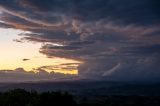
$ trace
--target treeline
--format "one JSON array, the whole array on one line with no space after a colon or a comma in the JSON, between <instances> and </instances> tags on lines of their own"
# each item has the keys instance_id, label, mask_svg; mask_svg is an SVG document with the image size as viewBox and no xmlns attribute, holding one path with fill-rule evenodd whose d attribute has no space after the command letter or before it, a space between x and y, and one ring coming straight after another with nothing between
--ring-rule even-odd
<instances>
[{"instance_id":1,"label":"treeline","mask_svg":"<svg viewBox=\"0 0 160 106\"><path fill-rule=\"evenodd\" d=\"M28 92L28 91L21 89L14 89L16 90L11 90L6 92L0 93L0 106L75 106L76 104L76 103L73 99L72 95L68 94L68 92L48 92L38 93L35 91Z\"/></svg>"},{"instance_id":2,"label":"treeline","mask_svg":"<svg viewBox=\"0 0 160 106\"><path fill-rule=\"evenodd\" d=\"M67 92L45 92L39 93L35 91L29 91L31 92L21 89L14 89L16 90L12 90L5 92L1 92L0 95L0 106L160 106L160 96L113 96L95 97L89 97L87 98L81 97L77 100L74 99L74 96L71 95Z\"/></svg>"}]
</instances>

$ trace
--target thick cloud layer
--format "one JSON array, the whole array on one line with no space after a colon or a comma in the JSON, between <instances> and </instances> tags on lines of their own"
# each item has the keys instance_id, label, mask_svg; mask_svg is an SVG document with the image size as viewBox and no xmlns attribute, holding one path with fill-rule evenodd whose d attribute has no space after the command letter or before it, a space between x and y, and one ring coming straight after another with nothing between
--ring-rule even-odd
<instances>
[{"instance_id":1,"label":"thick cloud layer","mask_svg":"<svg viewBox=\"0 0 160 106\"><path fill-rule=\"evenodd\" d=\"M25 40L33 42L37 42L44 43L39 52L51 58L56 57L72 59L83 61L83 64L79 65L79 76L83 78L103 79L122 80L159 80L158 77L160 77L160 31L160 2L156 0L88 0L40 0L0 0L0 10L2 13L0 16L0 27L7 28L11 28L20 29L27 32L22 34L21 33L22 39L16 41L21 41Z\"/></svg>"},{"instance_id":2,"label":"thick cloud layer","mask_svg":"<svg viewBox=\"0 0 160 106\"><path fill-rule=\"evenodd\" d=\"M36 73L32 71L28 72L26 71L22 68L18 68L14 70L0 70L0 82L19 82L34 81L34 82L37 81L61 81L78 79L78 76L74 75L67 74L57 73L53 73L55 72L48 73L47 71L40 69L36 72Z\"/></svg>"}]
</instances>

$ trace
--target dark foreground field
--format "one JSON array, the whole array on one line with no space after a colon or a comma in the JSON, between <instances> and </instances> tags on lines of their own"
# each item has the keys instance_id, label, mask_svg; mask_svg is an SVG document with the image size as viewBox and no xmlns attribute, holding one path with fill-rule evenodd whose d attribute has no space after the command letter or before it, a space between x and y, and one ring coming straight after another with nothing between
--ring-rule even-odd
<instances>
[{"instance_id":1,"label":"dark foreground field","mask_svg":"<svg viewBox=\"0 0 160 106\"><path fill-rule=\"evenodd\" d=\"M115 96L113 95L101 97L87 98L84 97L82 98L77 99L77 97L73 96L67 92L43 92L39 93L35 91L28 91L21 89L20 89L9 90L11 91L1 92L0 95L0 106L160 106L160 96L119 96Z\"/></svg>"}]
</instances>

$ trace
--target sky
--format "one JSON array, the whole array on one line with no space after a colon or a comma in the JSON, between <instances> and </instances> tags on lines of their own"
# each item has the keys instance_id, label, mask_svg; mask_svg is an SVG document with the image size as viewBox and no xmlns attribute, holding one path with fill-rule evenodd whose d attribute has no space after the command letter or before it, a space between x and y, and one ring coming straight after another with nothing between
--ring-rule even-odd
<instances>
[{"instance_id":1,"label":"sky","mask_svg":"<svg viewBox=\"0 0 160 106\"><path fill-rule=\"evenodd\" d=\"M75 80L79 79L98 80L131 81L151 81L155 82L160 81L160 7L160 2L157 0L0 0L0 75L1 81L17 81L62 80Z\"/></svg>"},{"instance_id":2,"label":"sky","mask_svg":"<svg viewBox=\"0 0 160 106\"><path fill-rule=\"evenodd\" d=\"M54 65L53 64L58 66L58 65L66 63L70 63L77 62L72 60L61 58L57 58L55 57L54 59L48 58L46 56L39 53L39 49L41 46L41 44L31 43L22 43L16 42L15 38L16 39L17 39L19 34L23 32L21 30L7 29L0 29L0 30L2 37L0 43L0 47L2 51L1 51L0 55L1 57L0 62L0 66L1 70L5 70L10 69L8 70L13 70L17 68L23 68L27 71L37 71L33 69L43 66L52 65ZM72 74L72 70L63 70L57 71L59 70L53 70L59 72L66 73ZM51 72L52 70L48 70L46 71ZM79 63L78 60L77 63ZM73 71L74 73L74 70Z\"/></svg>"}]
</instances>

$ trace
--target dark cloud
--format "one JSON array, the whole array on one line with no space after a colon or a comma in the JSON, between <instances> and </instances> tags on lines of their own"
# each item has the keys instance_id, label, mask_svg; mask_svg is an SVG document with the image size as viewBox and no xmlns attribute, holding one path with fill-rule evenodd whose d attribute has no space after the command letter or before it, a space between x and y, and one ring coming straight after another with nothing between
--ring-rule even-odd
<instances>
[{"instance_id":1,"label":"dark cloud","mask_svg":"<svg viewBox=\"0 0 160 106\"><path fill-rule=\"evenodd\" d=\"M23 61L29 61L31 59L23 59Z\"/></svg>"},{"instance_id":2,"label":"dark cloud","mask_svg":"<svg viewBox=\"0 0 160 106\"><path fill-rule=\"evenodd\" d=\"M158 77L160 69L159 63L160 43L160 8L160 2L156 0L155 1L147 0L122 0L120 1L114 0L68 0L13 0L0 0L0 11L2 11L2 14L0 18L0 27L5 28L9 28L20 29L26 31L26 33L21 34L21 39L15 41L27 41L44 43L40 49L40 53L52 58L52 57L56 57L79 60L83 63L78 66L79 72L79 76L83 78L99 78L112 79L133 80L137 79L142 80L151 80ZM70 66L62 67L62 69L73 69L76 67ZM43 66L39 69L44 70L46 68L53 68L53 66L43 67ZM55 65L54 69L58 68Z\"/></svg>"},{"instance_id":3,"label":"dark cloud","mask_svg":"<svg viewBox=\"0 0 160 106\"><path fill-rule=\"evenodd\" d=\"M80 63L66 63L64 64L55 65L43 66L39 67L36 69L34 70L37 71L41 70L39 71L44 70L44 71L47 70L54 72L59 71L63 72L64 70L69 72L73 71L78 69L77 68Z\"/></svg>"},{"instance_id":4,"label":"dark cloud","mask_svg":"<svg viewBox=\"0 0 160 106\"><path fill-rule=\"evenodd\" d=\"M23 43L23 41L18 39L13 39L14 43L15 42Z\"/></svg>"},{"instance_id":5,"label":"dark cloud","mask_svg":"<svg viewBox=\"0 0 160 106\"><path fill-rule=\"evenodd\" d=\"M129 53L137 55L135 54L139 55L138 54L142 55L146 55L159 54L160 52L160 44L150 45L146 45L148 44L142 46L138 46L127 48L124 49L124 52L128 52Z\"/></svg>"},{"instance_id":6,"label":"dark cloud","mask_svg":"<svg viewBox=\"0 0 160 106\"><path fill-rule=\"evenodd\" d=\"M31 8L41 12L56 12L74 17L84 20L89 21L97 21L98 19L102 19L107 18L117 20L124 20L122 21L128 24L132 23L139 24L147 24L159 22L159 19L158 19L160 16L158 13L160 12L159 7L160 3L157 1L144 0L142 1L137 1L129 0L131 1L124 0L120 1L114 0L95 0L94 2L91 0L82 0L77 2L77 0L69 0L71 1L63 0L48 0L44 1L32 0L25 1L27 0L19 0L22 5L27 7L31 7Z\"/></svg>"},{"instance_id":7,"label":"dark cloud","mask_svg":"<svg viewBox=\"0 0 160 106\"><path fill-rule=\"evenodd\" d=\"M78 79L78 77L74 75L65 74L59 73L55 73L53 72L49 73L46 71L41 69L41 71L39 68L39 71L35 73L35 72L30 71L28 72L26 71L22 68L18 68L14 70L0 70L0 82L18 82L33 81L54 81L59 80L57 81L63 80L67 80Z\"/></svg>"}]
</instances>

